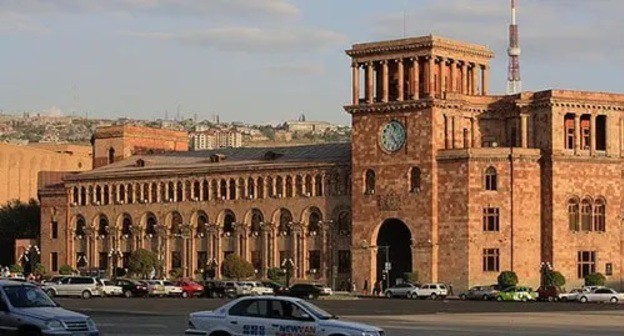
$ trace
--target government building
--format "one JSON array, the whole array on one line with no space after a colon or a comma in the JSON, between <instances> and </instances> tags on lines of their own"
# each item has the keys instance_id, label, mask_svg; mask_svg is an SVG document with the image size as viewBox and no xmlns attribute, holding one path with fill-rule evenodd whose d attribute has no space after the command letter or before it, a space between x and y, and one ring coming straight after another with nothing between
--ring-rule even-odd
<instances>
[{"instance_id":1,"label":"government building","mask_svg":"<svg viewBox=\"0 0 624 336\"><path fill-rule=\"evenodd\" d=\"M176 268L189 278L211 267L220 277L219 264L232 252L251 261L259 277L266 277L267 270L293 262L295 279L324 282L334 286L352 280L358 289L371 288L387 268L390 282L403 278L405 273L417 273L420 282L445 282L460 290L475 285L493 284L501 271L514 270L523 284L536 287L540 281L540 266L547 262L567 278L567 287L581 285L586 274L602 272L610 285L621 289L623 277L622 175L624 147L624 94L555 90L507 95L491 95L488 88L490 60L494 54L487 47L434 36L420 37L353 45L346 53L351 59L352 99L345 109L352 117L352 143L270 148L248 148L189 151L180 142L187 137L177 132L116 126L99 129L94 136L94 170L68 175L38 190L42 205L41 240L42 259L48 270L56 273L61 265L108 270L127 267L130 252L142 247L157 252L167 272Z\"/></svg>"}]
</instances>

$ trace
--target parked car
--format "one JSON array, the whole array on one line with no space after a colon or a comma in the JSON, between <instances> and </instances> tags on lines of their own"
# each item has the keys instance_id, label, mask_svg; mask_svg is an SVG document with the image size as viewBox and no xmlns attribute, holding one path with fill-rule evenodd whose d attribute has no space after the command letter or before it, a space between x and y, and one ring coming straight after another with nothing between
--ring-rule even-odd
<instances>
[{"instance_id":1,"label":"parked car","mask_svg":"<svg viewBox=\"0 0 624 336\"><path fill-rule=\"evenodd\" d=\"M388 288L384 291L384 295L388 298L397 297L407 297L409 292L418 288L419 288L419 286L415 284L411 283L402 283L394 286L395 287L390 287Z\"/></svg>"},{"instance_id":2,"label":"parked car","mask_svg":"<svg viewBox=\"0 0 624 336\"><path fill-rule=\"evenodd\" d=\"M225 281L224 286L227 290L231 292L232 290L235 294L233 295L236 297L251 295L252 294L251 289L250 287L245 285L241 282L231 281Z\"/></svg>"},{"instance_id":3,"label":"parked car","mask_svg":"<svg viewBox=\"0 0 624 336\"><path fill-rule=\"evenodd\" d=\"M227 297L232 298L236 297L236 290L234 287L230 287L226 288L224 281L212 280L207 280L201 283L204 287L204 291L202 296L212 298L222 298Z\"/></svg>"},{"instance_id":4,"label":"parked car","mask_svg":"<svg viewBox=\"0 0 624 336\"><path fill-rule=\"evenodd\" d=\"M164 286L165 290L165 295L168 296L182 296L183 291L181 287L176 285L171 281L165 280L152 280Z\"/></svg>"},{"instance_id":5,"label":"parked car","mask_svg":"<svg viewBox=\"0 0 624 336\"><path fill-rule=\"evenodd\" d=\"M264 286L261 282L255 281L245 281L241 284L248 286L250 289L251 295L273 295L274 293L273 289L269 287Z\"/></svg>"},{"instance_id":6,"label":"parked car","mask_svg":"<svg viewBox=\"0 0 624 336\"><path fill-rule=\"evenodd\" d=\"M622 300L624 300L624 294L618 292L611 288L605 287L597 288L592 291L588 293L587 292L580 294L578 300L583 303L590 302L606 302L617 303Z\"/></svg>"},{"instance_id":7,"label":"parked car","mask_svg":"<svg viewBox=\"0 0 624 336\"><path fill-rule=\"evenodd\" d=\"M192 312L189 316L185 334L194 335L282 335L286 336L303 335L375 336L385 335L384 331L377 327L360 323L349 322L341 319L304 300L285 297L245 297L231 301L220 307L211 311Z\"/></svg>"},{"instance_id":8,"label":"parked car","mask_svg":"<svg viewBox=\"0 0 624 336\"><path fill-rule=\"evenodd\" d=\"M72 276L68 276L55 283L50 283L44 286L46 292L50 297L59 296L78 296L84 299L88 299L94 296L102 296L102 285L98 279L94 277Z\"/></svg>"},{"instance_id":9,"label":"parked car","mask_svg":"<svg viewBox=\"0 0 624 336\"><path fill-rule=\"evenodd\" d=\"M116 279L114 282L115 285L121 287L123 291L123 295L127 298L134 297L145 297L149 295L149 292L147 286L138 281L130 279Z\"/></svg>"},{"instance_id":10,"label":"parked car","mask_svg":"<svg viewBox=\"0 0 624 336\"><path fill-rule=\"evenodd\" d=\"M473 287L466 291L460 293L459 298L462 300L483 300L485 301L490 300L496 297L499 291L495 286L491 285L489 286L477 286Z\"/></svg>"},{"instance_id":11,"label":"parked car","mask_svg":"<svg viewBox=\"0 0 624 336\"><path fill-rule=\"evenodd\" d=\"M45 293L41 288L32 284L0 280L0 329L3 335L75 335L96 336L100 334L94 321L86 315L63 309L49 297Z\"/></svg>"},{"instance_id":12,"label":"parked car","mask_svg":"<svg viewBox=\"0 0 624 336\"><path fill-rule=\"evenodd\" d=\"M155 280L145 280L143 281L139 281L146 285L148 289L150 297L151 296L156 296L163 297L167 295L167 292L165 287L162 283Z\"/></svg>"},{"instance_id":13,"label":"parked car","mask_svg":"<svg viewBox=\"0 0 624 336\"><path fill-rule=\"evenodd\" d=\"M102 296L121 296L123 293L123 289L119 286L115 285L113 281L105 279L101 279L99 280L102 285Z\"/></svg>"},{"instance_id":14,"label":"parked car","mask_svg":"<svg viewBox=\"0 0 624 336\"><path fill-rule=\"evenodd\" d=\"M196 282L192 281L183 280L175 283L175 285L181 287L182 289L182 297L186 298L189 297L197 296L202 294L204 290L204 287Z\"/></svg>"},{"instance_id":15,"label":"parked car","mask_svg":"<svg viewBox=\"0 0 624 336\"><path fill-rule=\"evenodd\" d=\"M550 286L544 287L545 286L540 286L537 291L538 293L538 299L542 301L559 301L559 298L560 290L558 287L554 286Z\"/></svg>"},{"instance_id":16,"label":"parked car","mask_svg":"<svg viewBox=\"0 0 624 336\"><path fill-rule=\"evenodd\" d=\"M287 295L294 297L304 298L311 299L316 299L320 296L331 295L325 291L325 286L317 284L303 283L298 283L300 284L295 284L290 287Z\"/></svg>"},{"instance_id":17,"label":"parked car","mask_svg":"<svg viewBox=\"0 0 624 336\"><path fill-rule=\"evenodd\" d=\"M439 283L431 283L429 284L425 284L419 287L413 289L408 292L407 295L408 298L416 299L421 298L430 298L433 300L440 298L445 298L448 294L448 290L445 284Z\"/></svg>"},{"instance_id":18,"label":"parked car","mask_svg":"<svg viewBox=\"0 0 624 336\"><path fill-rule=\"evenodd\" d=\"M267 287L269 287L273 289L275 295L287 295L288 291L288 287L282 284L272 281L263 281L262 284Z\"/></svg>"},{"instance_id":19,"label":"parked car","mask_svg":"<svg viewBox=\"0 0 624 336\"><path fill-rule=\"evenodd\" d=\"M582 288L576 288L569 291L571 292L565 293L560 293L559 296L559 300L566 302L573 301L577 301L581 294L590 292L590 290Z\"/></svg>"},{"instance_id":20,"label":"parked car","mask_svg":"<svg viewBox=\"0 0 624 336\"><path fill-rule=\"evenodd\" d=\"M497 301L520 301L524 302L537 300L539 294L528 287L516 286L511 286L499 292L496 298Z\"/></svg>"},{"instance_id":21,"label":"parked car","mask_svg":"<svg viewBox=\"0 0 624 336\"><path fill-rule=\"evenodd\" d=\"M52 276L50 279L46 280L44 280L43 279L42 284L47 284L51 283L51 284L59 282L62 279L68 276L66 275L54 275L56 276Z\"/></svg>"}]
</instances>

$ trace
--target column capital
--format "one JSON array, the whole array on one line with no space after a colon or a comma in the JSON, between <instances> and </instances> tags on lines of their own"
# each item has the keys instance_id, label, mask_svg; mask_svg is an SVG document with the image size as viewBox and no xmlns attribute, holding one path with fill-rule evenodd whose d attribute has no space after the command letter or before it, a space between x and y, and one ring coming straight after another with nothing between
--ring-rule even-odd
<instances>
[{"instance_id":1,"label":"column capital","mask_svg":"<svg viewBox=\"0 0 624 336\"><path fill-rule=\"evenodd\" d=\"M404 62L403 58L398 58L393 61L396 63L402 63Z\"/></svg>"},{"instance_id":2,"label":"column capital","mask_svg":"<svg viewBox=\"0 0 624 336\"><path fill-rule=\"evenodd\" d=\"M480 65L481 69L485 70L489 70L490 68L490 66L485 64L482 64Z\"/></svg>"},{"instance_id":3,"label":"column capital","mask_svg":"<svg viewBox=\"0 0 624 336\"><path fill-rule=\"evenodd\" d=\"M354 68L360 68L361 66L362 65L358 62L354 61L351 63L351 67Z\"/></svg>"},{"instance_id":4,"label":"column capital","mask_svg":"<svg viewBox=\"0 0 624 336\"><path fill-rule=\"evenodd\" d=\"M388 64L388 60L380 60L380 62L379 60L380 64L384 65Z\"/></svg>"}]
</instances>

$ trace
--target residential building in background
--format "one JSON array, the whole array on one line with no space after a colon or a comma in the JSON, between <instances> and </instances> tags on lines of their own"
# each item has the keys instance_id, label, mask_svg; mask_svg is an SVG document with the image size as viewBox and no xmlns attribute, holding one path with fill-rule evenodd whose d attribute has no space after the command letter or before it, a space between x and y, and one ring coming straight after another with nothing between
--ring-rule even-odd
<instances>
[{"instance_id":1,"label":"residential building in background","mask_svg":"<svg viewBox=\"0 0 624 336\"><path fill-rule=\"evenodd\" d=\"M211 129L198 132L194 132L189 135L189 146L191 150L206 150L220 148L238 148L243 146L243 134L236 129L218 130Z\"/></svg>"}]
</instances>

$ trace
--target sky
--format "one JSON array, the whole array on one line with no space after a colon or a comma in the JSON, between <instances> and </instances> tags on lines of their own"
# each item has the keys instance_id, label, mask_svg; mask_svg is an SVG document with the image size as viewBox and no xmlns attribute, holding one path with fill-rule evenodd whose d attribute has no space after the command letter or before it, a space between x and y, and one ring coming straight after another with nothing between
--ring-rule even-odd
<instances>
[{"instance_id":1,"label":"sky","mask_svg":"<svg viewBox=\"0 0 624 336\"><path fill-rule=\"evenodd\" d=\"M490 76L491 93L504 93L506 79L509 8L509 0L0 0L0 113L39 112L107 118L123 117L149 119L180 116L207 119L218 113L222 121L243 121L253 123L273 123L296 118L303 113L310 120L324 120L349 125L349 117L342 108L350 100L350 62L344 51L354 43L432 34L488 45L496 54ZM536 91L552 88L621 92L624 73L624 21L621 17L624 7L623 0L519 0L518 21L520 26L521 72L525 90Z\"/></svg>"}]
</instances>

